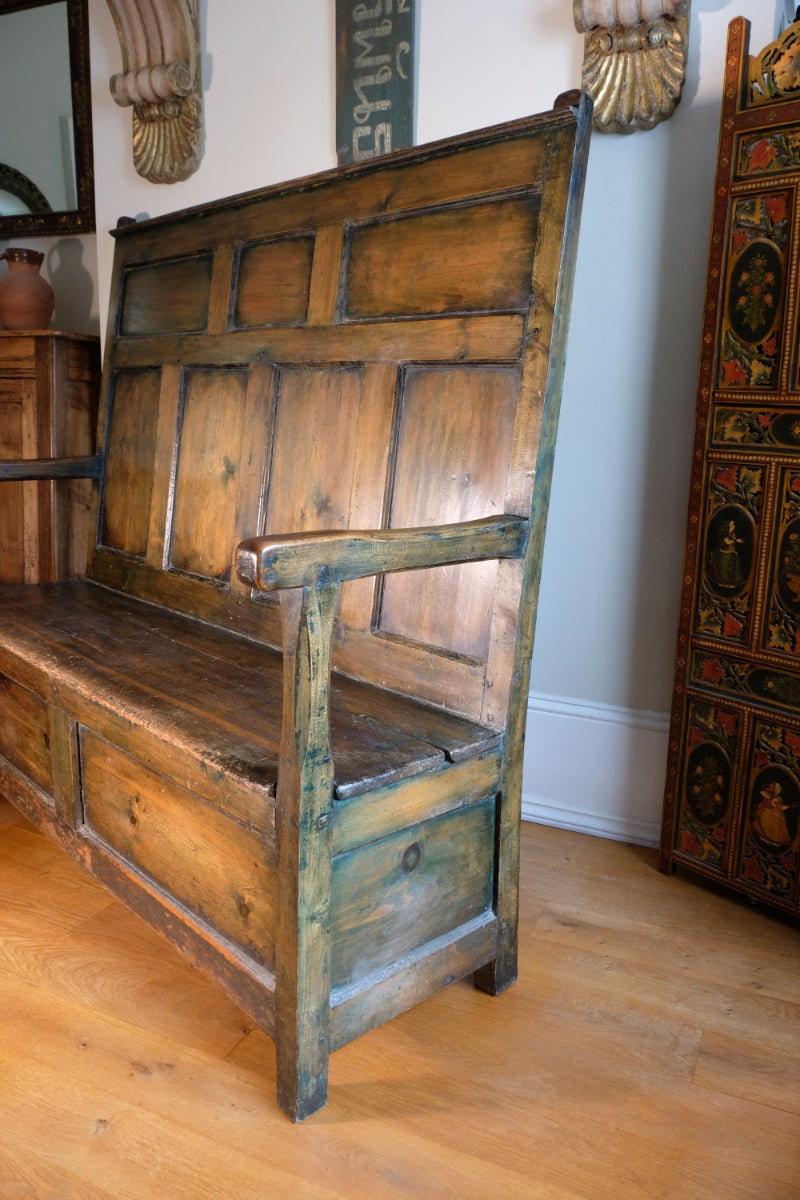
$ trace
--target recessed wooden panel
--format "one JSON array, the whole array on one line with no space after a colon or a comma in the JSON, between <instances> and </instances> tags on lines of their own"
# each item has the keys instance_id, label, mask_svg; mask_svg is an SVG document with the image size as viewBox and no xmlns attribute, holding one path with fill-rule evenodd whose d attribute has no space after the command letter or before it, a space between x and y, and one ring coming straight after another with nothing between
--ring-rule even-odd
<instances>
[{"instance_id":1,"label":"recessed wooden panel","mask_svg":"<svg viewBox=\"0 0 800 1200\"><path fill-rule=\"evenodd\" d=\"M232 324L234 328L272 324L288 324L299 323L305 320L308 308L314 239L310 236L283 239L245 246L239 253L235 300L232 316Z\"/></svg>"},{"instance_id":2,"label":"recessed wooden panel","mask_svg":"<svg viewBox=\"0 0 800 1200\"><path fill-rule=\"evenodd\" d=\"M189 904L194 912L270 968L274 962L273 920L274 870L265 860L265 847L260 837L169 779L88 730L81 729L82 788L86 822L124 861L147 875L179 901Z\"/></svg>"},{"instance_id":3,"label":"recessed wooden panel","mask_svg":"<svg viewBox=\"0 0 800 1200\"><path fill-rule=\"evenodd\" d=\"M235 539L236 513L242 466L242 438L248 374L242 370L222 369L191 372L186 382L182 426L180 434L175 493L171 565L194 574L217 579L228 578Z\"/></svg>"},{"instance_id":4,"label":"recessed wooden panel","mask_svg":"<svg viewBox=\"0 0 800 1200\"><path fill-rule=\"evenodd\" d=\"M4 675L0 674L0 754L49 795L53 790L53 778L50 754L49 725L47 705L41 698L15 683Z\"/></svg>"},{"instance_id":5,"label":"recessed wooden panel","mask_svg":"<svg viewBox=\"0 0 800 1200\"><path fill-rule=\"evenodd\" d=\"M24 555L25 489L31 487L21 482L0 482L0 585L24 582ZM6 381L0 378L0 459L18 459L23 457L23 407L32 405L35 386L33 380Z\"/></svg>"},{"instance_id":6,"label":"recessed wooden panel","mask_svg":"<svg viewBox=\"0 0 800 1200\"><path fill-rule=\"evenodd\" d=\"M359 433L363 372L357 368L329 368L284 371L281 378L273 451L273 462L267 516L267 532L281 533L348 528Z\"/></svg>"},{"instance_id":7,"label":"recessed wooden panel","mask_svg":"<svg viewBox=\"0 0 800 1200\"><path fill-rule=\"evenodd\" d=\"M122 335L131 336L203 331L207 324L212 259L210 254L202 254L168 262L157 262L129 270L125 273L119 323L119 330Z\"/></svg>"},{"instance_id":8,"label":"recessed wooden panel","mask_svg":"<svg viewBox=\"0 0 800 1200\"><path fill-rule=\"evenodd\" d=\"M332 928L332 986L345 986L383 968L438 937L492 909L493 869L494 798L468 809L455 811L343 854L333 859L331 890Z\"/></svg>"},{"instance_id":9,"label":"recessed wooden panel","mask_svg":"<svg viewBox=\"0 0 800 1200\"><path fill-rule=\"evenodd\" d=\"M423 526L473 519L503 512L520 375L513 368L463 368L435 370L417 369L408 371L399 426L390 519L392 528ZM385 576L380 626L382 631L476 658L484 657L488 647L497 562L489 561Z\"/></svg>"},{"instance_id":10,"label":"recessed wooden panel","mask_svg":"<svg viewBox=\"0 0 800 1200\"><path fill-rule=\"evenodd\" d=\"M106 461L102 534L102 541L105 546L137 556L144 556L147 546L159 406L159 373L155 371L123 373L115 379Z\"/></svg>"},{"instance_id":11,"label":"recessed wooden panel","mask_svg":"<svg viewBox=\"0 0 800 1200\"><path fill-rule=\"evenodd\" d=\"M480 311L522 311L527 306L531 287L531 272L538 202L533 196L460 207L380 221L352 230L344 315L352 319Z\"/></svg>"}]
</instances>

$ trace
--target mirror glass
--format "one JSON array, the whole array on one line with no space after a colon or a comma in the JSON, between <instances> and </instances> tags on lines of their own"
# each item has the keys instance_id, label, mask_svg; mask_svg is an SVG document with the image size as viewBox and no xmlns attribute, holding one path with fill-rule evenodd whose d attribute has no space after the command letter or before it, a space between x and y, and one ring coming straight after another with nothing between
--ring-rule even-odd
<instances>
[{"instance_id":1,"label":"mirror glass","mask_svg":"<svg viewBox=\"0 0 800 1200\"><path fill-rule=\"evenodd\" d=\"M0 167L0 238L89 232L94 229L93 180L89 94L87 0L0 0Z\"/></svg>"}]
</instances>

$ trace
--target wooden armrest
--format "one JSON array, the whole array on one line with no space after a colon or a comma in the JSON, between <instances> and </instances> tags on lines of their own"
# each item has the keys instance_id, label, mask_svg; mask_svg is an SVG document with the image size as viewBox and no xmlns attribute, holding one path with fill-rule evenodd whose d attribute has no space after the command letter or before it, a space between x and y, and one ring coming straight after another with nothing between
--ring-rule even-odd
<instances>
[{"instance_id":1,"label":"wooden armrest","mask_svg":"<svg viewBox=\"0 0 800 1200\"><path fill-rule=\"evenodd\" d=\"M285 588L321 586L393 571L424 568L485 559L520 557L524 552L529 523L524 518L501 515L456 524L408 529L369 531L324 531L248 539L238 545L235 555L236 572L241 581L264 591Z\"/></svg>"},{"instance_id":2,"label":"wooden armrest","mask_svg":"<svg viewBox=\"0 0 800 1200\"><path fill-rule=\"evenodd\" d=\"M56 458L47 458L7 461L0 461L0 481L17 480L44 480L64 478L99 478L102 470L102 457L99 455Z\"/></svg>"}]
</instances>

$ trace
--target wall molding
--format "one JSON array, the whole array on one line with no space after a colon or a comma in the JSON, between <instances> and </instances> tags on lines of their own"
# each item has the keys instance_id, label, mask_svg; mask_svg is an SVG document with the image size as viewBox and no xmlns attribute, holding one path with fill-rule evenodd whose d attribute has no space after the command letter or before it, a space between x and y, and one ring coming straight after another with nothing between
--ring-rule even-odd
<instances>
[{"instance_id":1,"label":"wall molding","mask_svg":"<svg viewBox=\"0 0 800 1200\"><path fill-rule=\"evenodd\" d=\"M522 815L525 820L646 846L658 845L669 726L669 715L600 704L590 704L533 692L528 699L526 746L523 773Z\"/></svg>"}]
</instances>

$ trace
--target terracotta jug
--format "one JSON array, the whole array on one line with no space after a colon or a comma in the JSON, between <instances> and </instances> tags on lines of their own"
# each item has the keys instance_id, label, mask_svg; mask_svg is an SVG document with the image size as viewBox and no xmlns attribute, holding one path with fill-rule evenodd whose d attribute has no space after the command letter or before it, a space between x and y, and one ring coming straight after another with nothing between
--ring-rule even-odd
<instances>
[{"instance_id":1,"label":"terracotta jug","mask_svg":"<svg viewBox=\"0 0 800 1200\"><path fill-rule=\"evenodd\" d=\"M0 261L7 260L9 270L0 281L0 321L6 330L40 330L48 327L54 308L54 294L52 288L39 274L44 255L31 249L9 247L0 257Z\"/></svg>"}]
</instances>

